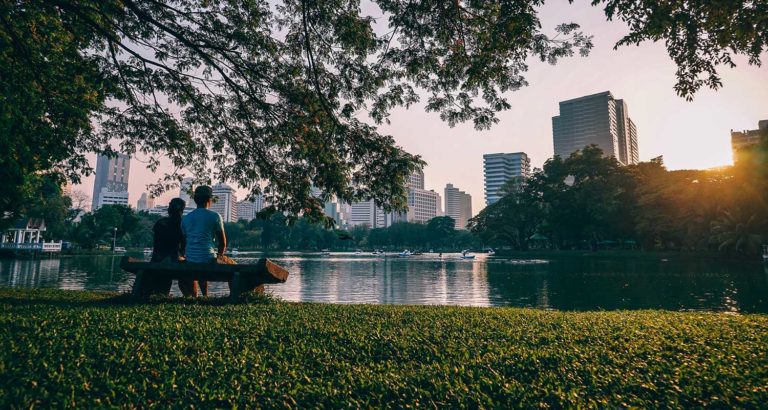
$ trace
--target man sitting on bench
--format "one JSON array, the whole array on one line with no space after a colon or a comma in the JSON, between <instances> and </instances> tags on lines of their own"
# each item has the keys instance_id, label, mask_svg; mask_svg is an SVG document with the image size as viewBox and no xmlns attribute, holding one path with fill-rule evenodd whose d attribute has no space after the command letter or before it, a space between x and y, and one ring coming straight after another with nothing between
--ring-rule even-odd
<instances>
[{"instance_id":1,"label":"man sitting on bench","mask_svg":"<svg viewBox=\"0 0 768 410\"><path fill-rule=\"evenodd\" d=\"M232 259L223 255L227 246L222 217L216 212L209 210L213 199L213 192L211 186L198 186L194 192L194 200L198 208L182 218L181 225L186 244L185 253L187 263L211 263L234 264ZM208 281L200 281L200 286L203 296L208 296Z\"/></svg>"}]
</instances>

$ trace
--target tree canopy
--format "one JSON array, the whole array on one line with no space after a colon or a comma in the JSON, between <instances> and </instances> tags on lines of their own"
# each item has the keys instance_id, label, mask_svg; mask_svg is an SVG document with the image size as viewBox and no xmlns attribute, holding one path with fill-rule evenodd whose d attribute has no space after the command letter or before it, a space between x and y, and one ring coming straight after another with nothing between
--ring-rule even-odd
<instances>
[{"instance_id":1,"label":"tree canopy","mask_svg":"<svg viewBox=\"0 0 768 410\"><path fill-rule=\"evenodd\" d=\"M452 125L470 120L480 130L497 122L496 112L511 108L504 95L528 84L524 75L532 58L554 63L577 52L585 56L592 46L591 38L572 22L543 28L537 14L544 0L444 1L373 0L362 6L358 0L244 0L0 0L0 173L9 195L0 201L0 217L12 217L21 210L36 174L58 173L75 182L90 169L84 154L121 152L141 155L155 171L163 157L176 169L154 185L155 194L176 184L184 171L235 183L255 193L263 192L276 207L297 214L320 215L322 201L332 195L344 201L373 198L387 209L405 207L405 178L424 162L395 145L393 137L379 133L376 126L388 120L392 108L411 105L423 97L427 108ZM627 21L630 31L617 45L663 40L678 68L677 93L689 99L701 86L720 87L717 65L733 65L732 55L741 54L757 65L768 41L768 10L765 1L654 1L596 0L591 4L604 8L608 18ZM326 198L311 196L311 186L320 188Z\"/></svg>"}]
</instances>

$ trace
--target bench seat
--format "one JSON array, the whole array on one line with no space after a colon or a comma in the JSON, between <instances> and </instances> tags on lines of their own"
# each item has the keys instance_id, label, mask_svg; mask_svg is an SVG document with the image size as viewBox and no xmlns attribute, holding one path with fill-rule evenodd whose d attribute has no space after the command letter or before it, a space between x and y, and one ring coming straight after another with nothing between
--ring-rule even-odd
<instances>
[{"instance_id":1,"label":"bench seat","mask_svg":"<svg viewBox=\"0 0 768 410\"><path fill-rule=\"evenodd\" d=\"M265 284L284 283L288 277L288 271L266 258L261 258L254 264L208 264L160 262L148 262L138 259L125 256L121 259L120 268L136 275L132 292L132 297L137 300L141 295L141 286L146 275L161 276L173 279L184 279L217 282L231 282L231 293L230 297L234 302L244 290L252 289Z\"/></svg>"}]
</instances>

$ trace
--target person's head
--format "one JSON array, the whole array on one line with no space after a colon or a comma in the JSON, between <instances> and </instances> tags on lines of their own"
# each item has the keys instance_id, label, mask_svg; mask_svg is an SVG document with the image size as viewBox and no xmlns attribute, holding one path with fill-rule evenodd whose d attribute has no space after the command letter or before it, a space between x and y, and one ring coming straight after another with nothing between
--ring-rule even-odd
<instances>
[{"instance_id":1,"label":"person's head","mask_svg":"<svg viewBox=\"0 0 768 410\"><path fill-rule=\"evenodd\" d=\"M213 194L212 187L205 185L201 185L196 188L194 192L194 200L198 208L209 208L212 202Z\"/></svg>"},{"instance_id":2,"label":"person's head","mask_svg":"<svg viewBox=\"0 0 768 410\"><path fill-rule=\"evenodd\" d=\"M186 202L180 198L175 198L170 201L168 208L168 213L170 217L178 217L180 218L183 214L184 210L186 206Z\"/></svg>"}]
</instances>

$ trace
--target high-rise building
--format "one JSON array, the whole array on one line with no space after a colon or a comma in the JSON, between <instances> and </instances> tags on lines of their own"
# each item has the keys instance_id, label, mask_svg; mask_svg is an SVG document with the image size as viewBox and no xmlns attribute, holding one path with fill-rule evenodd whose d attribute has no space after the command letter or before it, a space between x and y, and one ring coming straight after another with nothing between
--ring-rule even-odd
<instances>
[{"instance_id":1,"label":"high-rise building","mask_svg":"<svg viewBox=\"0 0 768 410\"><path fill-rule=\"evenodd\" d=\"M189 177L185 177L187 178L183 178L180 184L179 195L178 197L186 202L187 207L194 207L195 205L192 200L191 194L193 190L193 178Z\"/></svg>"},{"instance_id":2,"label":"high-rise building","mask_svg":"<svg viewBox=\"0 0 768 410\"><path fill-rule=\"evenodd\" d=\"M552 117L554 150L554 154L564 159L572 153L580 150L589 145L596 145L601 148L606 156L613 156L622 164L627 165L639 162L638 139L636 124L629 117L627 105L624 101L615 99L609 91L559 102L560 115Z\"/></svg>"},{"instance_id":3,"label":"high-rise building","mask_svg":"<svg viewBox=\"0 0 768 410\"><path fill-rule=\"evenodd\" d=\"M212 210L220 214L224 222L237 222L238 218L237 213L237 199L233 188L223 183L219 183L212 187L214 197L214 201L210 208Z\"/></svg>"},{"instance_id":4,"label":"high-rise building","mask_svg":"<svg viewBox=\"0 0 768 410\"><path fill-rule=\"evenodd\" d=\"M154 207L154 198L150 196L145 192L144 194L143 192L140 198L137 202L137 207L136 207L138 211L146 211Z\"/></svg>"},{"instance_id":5,"label":"high-rise building","mask_svg":"<svg viewBox=\"0 0 768 410\"><path fill-rule=\"evenodd\" d=\"M424 189L425 186L424 181L424 174L423 169L418 169L411 174L406 182L406 189Z\"/></svg>"},{"instance_id":6,"label":"high-rise building","mask_svg":"<svg viewBox=\"0 0 768 410\"><path fill-rule=\"evenodd\" d=\"M252 199L254 200L245 200L237 202L237 216L238 220L244 220L249 221L253 220L258 212L259 212L265 207L264 202L264 198L262 195L258 195Z\"/></svg>"},{"instance_id":7,"label":"high-rise building","mask_svg":"<svg viewBox=\"0 0 768 410\"><path fill-rule=\"evenodd\" d=\"M768 120L762 120L758 122L758 129L754 130L736 131L731 130L731 141L734 163L738 162L744 158L746 153L759 144L762 139L768 139Z\"/></svg>"},{"instance_id":8,"label":"high-rise building","mask_svg":"<svg viewBox=\"0 0 768 410\"><path fill-rule=\"evenodd\" d=\"M437 216L442 213L441 199L439 193L425 189L425 181L423 169L418 169L411 174L406 181L405 186L408 191L408 209L407 213L397 214L392 215L392 221L395 222L406 220L410 222L424 223Z\"/></svg>"},{"instance_id":9,"label":"high-rise building","mask_svg":"<svg viewBox=\"0 0 768 410\"><path fill-rule=\"evenodd\" d=\"M351 203L349 210L350 213L348 222L350 226L367 226L370 228L382 228L391 225L391 221L389 221L384 210L376 205L374 200L369 200L367 201Z\"/></svg>"},{"instance_id":10,"label":"high-rise building","mask_svg":"<svg viewBox=\"0 0 768 410\"><path fill-rule=\"evenodd\" d=\"M448 183L445 188L444 192L445 200L445 215L454 219L456 229L466 229L466 226L469 220L472 216L471 195L470 195L454 186L450 183Z\"/></svg>"},{"instance_id":11,"label":"high-rise building","mask_svg":"<svg viewBox=\"0 0 768 410\"><path fill-rule=\"evenodd\" d=\"M440 194L432 190L413 188L408 192L408 207L407 218L408 222L425 223L442 213L441 201Z\"/></svg>"},{"instance_id":12,"label":"high-rise building","mask_svg":"<svg viewBox=\"0 0 768 410\"><path fill-rule=\"evenodd\" d=\"M116 157L112 158L102 155L97 156L97 162L92 200L92 210L96 210L103 205L113 204L128 205L128 184L130 168L130 156L117 153Z\"/></svg>"},{"instance_id":13,"label":"high-rise building","mask_svg":"<svg viewBox=\"0 0 768 410\"><path fill-rule=\"evenodd\" d=\"M515 153L500 153L486 154L483 156L484 164L484 175L485 195L486 205L491 205L503 196L501 190L507 182L516 177L528 178L530 175L530 160L525 152L517 152Z\"/></svg>"}]
</instances>

